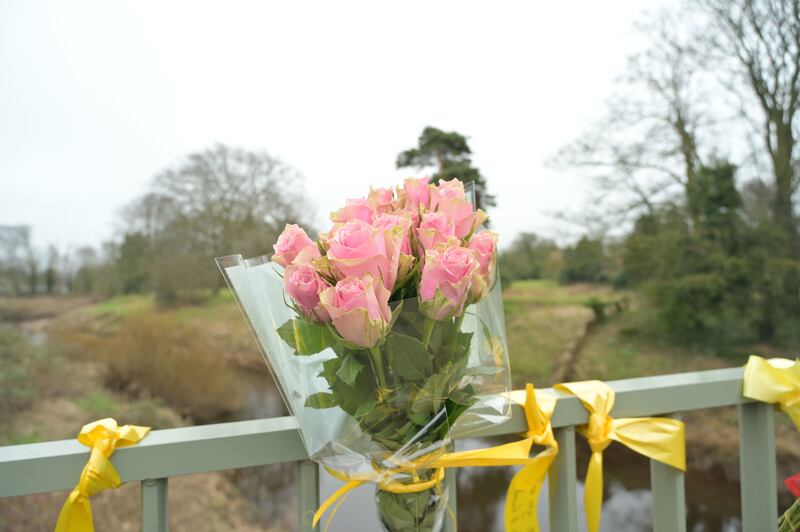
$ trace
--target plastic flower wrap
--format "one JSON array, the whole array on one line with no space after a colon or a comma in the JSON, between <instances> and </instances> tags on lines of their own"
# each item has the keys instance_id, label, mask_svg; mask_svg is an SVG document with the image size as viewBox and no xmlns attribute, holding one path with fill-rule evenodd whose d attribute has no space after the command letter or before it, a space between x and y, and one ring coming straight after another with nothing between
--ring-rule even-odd
<instances>
[{"instance_id":1,"label":"plastic flower wrap","mask_svg":"<svg viewBox=\"0 0 800 532\"><path fill-rule=\"evenodd\" d=\"M381 522L389 531L436 530L442 526L448 492L441 485L410 493L389 487L432 481L436 471L425 466L452 448L451 431L455 427L463 434L503 421L510 414L506 392L511 390L501 293L497 273L497 235L481 228L487 216L473 205L459 180L430 184L424 179L408 179L396 189L372 189L365 198L348 200L344 207L330 215L334 225L315 242L297 225L287 225L274 247L273 256L246 260L237 255L219 258L218 263L250 325L291 413L297 418L309 456L342 478L375 481L379 486L376 497Z\"/></svg>"}]
</instances>

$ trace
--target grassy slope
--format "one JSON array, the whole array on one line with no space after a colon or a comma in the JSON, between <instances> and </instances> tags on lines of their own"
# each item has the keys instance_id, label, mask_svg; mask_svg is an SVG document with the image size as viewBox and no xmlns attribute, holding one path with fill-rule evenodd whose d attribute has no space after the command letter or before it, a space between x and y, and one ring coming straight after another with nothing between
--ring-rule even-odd
<instances>
[{"instance_id":1,"label":"grassy slope","mask_svg":"<svg viewBox=\"0 0 800 532\"><path fill-rule=\"evenodd\" d=\"M562 355L581 332L593 315L592 311L582 304L591 297L611 299L613 295L608 287L592 285L575 285L563 287L551 281L517 281L504 292L504 303L512 373L515 387L521 387L528 381L540 387L555 384L552 380Z\"/></svg>"}]
</instances>

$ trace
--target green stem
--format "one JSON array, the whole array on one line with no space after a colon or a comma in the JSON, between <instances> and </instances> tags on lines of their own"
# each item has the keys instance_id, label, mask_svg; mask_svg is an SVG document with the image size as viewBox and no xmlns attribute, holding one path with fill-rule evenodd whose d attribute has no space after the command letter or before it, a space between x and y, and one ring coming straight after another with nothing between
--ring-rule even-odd
<instances>
[{"instance_id":1,"label":"green stem","mask_svg":"<svg viewBox=\"0 0 800 532\"><path fill-rule=\"evenodd\" d=\"M465 314L464 310L455 320L455 329L456 333L460 332L460 328L463 322Z\"/></svg>"},{"instance_id":2,"label":"green stem","mask_svg":"<svg viewBox=\"0 0 800 532\"><path fill-rule=\"evenodd\" d=\"M423 332L423 344L427 350L432 334L436 321L430 318L426 318L424 323Z\"/></svg>"},{"instance_id":3,"label":"green stem","mask_svg":"<svg viewBox=\"0 0 800 532\"><path fill-rule=\"evenodd\" d=\"M370 348L370 352L373 358L374 362L374 367L380 388L379 392L379 396L382 396L382 390L387 388L387 383L385 375L384 368L382 353L378 346L373 346L375 347Z\"/></svg>"}]
</instances>

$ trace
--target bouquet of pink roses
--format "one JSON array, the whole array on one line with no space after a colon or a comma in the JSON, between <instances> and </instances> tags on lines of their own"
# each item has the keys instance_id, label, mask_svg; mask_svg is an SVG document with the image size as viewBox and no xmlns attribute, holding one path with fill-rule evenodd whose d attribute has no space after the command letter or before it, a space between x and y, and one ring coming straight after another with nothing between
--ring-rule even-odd
<instances>
[{"instance_id":1,"label":"bouquet of pink roses","mask_svg":"<svg viewBox=\"0 0 800 532\"><path fill-rule=\"evenodd\" d=\"M376 499L381 523L390 531L438 530L441 526L448 494L438 486L422 490L389 489L393 486L431 481L436 471L425 466L451 447L450 430L455 424L463 431L504 420L509 411L505 394L510 386L500 288L497 279L497 234L480 228L487 218L483 211L474 209L460 180L430 184L424 179L406 179L403 185L393 189L372 189L366 198L348 200L344 207L330 215L334 226L315 242L297 225L287 225L274 247L273 258L243 260L240 255L216 259L249 322L291 412L297 418L309 456L343 478L372 480L378 484Z\"/></svg>"}]
</instances>

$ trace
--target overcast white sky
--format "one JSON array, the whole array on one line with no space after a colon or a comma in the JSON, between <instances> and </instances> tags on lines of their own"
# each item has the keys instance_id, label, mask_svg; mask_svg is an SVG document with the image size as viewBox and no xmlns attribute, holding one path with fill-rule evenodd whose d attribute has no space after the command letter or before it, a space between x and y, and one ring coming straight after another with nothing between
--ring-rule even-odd
<instances>
[{"instance_id":1,"label":"overcast white sky","mask_svg":"<svg viewBox=\"0 0 800 532\"><path fill-rule=\"evenodd\" d=\"M221 2L24 1L0 0L0 224L32 224L37 243L54 242L62 247L95 244L114 235L119 208L144 191L153 175L185 154L216 142L269 151L304 174L306 190L322 216L349 197L364 195L370 185L388 185L404 176L393 169L397 152L412 146L426 124L468 135L477 163L499 203L490 213L506 244L521 230L557 236L565 230L550 214L582 203L582 179L545 168L544 160L603 113L605 101L629 54L642 44L631 26L646 8L652 10L666 0L515 2L428 1L424 2Z\"/></svg>"}]
</instances>

